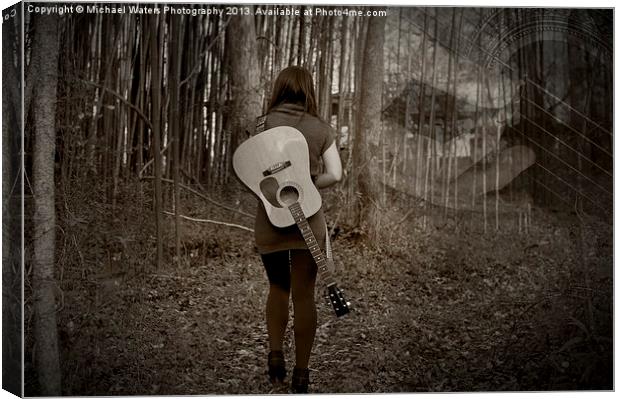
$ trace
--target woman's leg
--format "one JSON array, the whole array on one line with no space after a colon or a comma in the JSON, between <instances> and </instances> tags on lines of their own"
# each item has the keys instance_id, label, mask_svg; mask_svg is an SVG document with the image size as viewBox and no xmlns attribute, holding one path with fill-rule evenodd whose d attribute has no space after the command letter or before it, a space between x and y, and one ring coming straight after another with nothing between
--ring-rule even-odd
<instances>
[{"instance_id":1,"label":"woman's leg","mask_svg":"<svg viewBox=\"0 0 620 399\"><path fill-rule=\"evenodd\" d=\"M269 290L266 308L266 313L267 329L269 337L269 345L271 351L282 350L283 341L288 319L288 305L289 292L275 285L271 284Z\"/></svg>"},{"instance_id":2,"label":"woman's leg","mask_svg":"<svg viewBox=\"0 0 620 399\"><path fill-rule=\"evenodd\" d=\"M261 255L269 280L269 291L266 306L266 320L270 351L281 351L285 332L288 320L288 316L290 285L290 277L289 254L287 250L273 253Z\"/></svg>"},{"instance_id":3,"label":"woman's leg","mask_svg":"<svg viewBox=\"0 0 620 399\"><path fill-rule=\"evenodd\" d=\"M317 314L314 296L315 284L317 272L317 267L309 251L307 250L291 250L291 284L294 313L294 327L296 362L296 367L304 369L308 367L309 360L315 336L317 324Z\"/></svg>"}]
</instances>

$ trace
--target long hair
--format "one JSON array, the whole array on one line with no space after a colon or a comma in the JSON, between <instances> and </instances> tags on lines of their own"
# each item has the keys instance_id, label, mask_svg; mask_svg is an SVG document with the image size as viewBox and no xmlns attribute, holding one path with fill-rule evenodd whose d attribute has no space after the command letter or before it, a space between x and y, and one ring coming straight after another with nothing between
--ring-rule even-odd
<instances>
[{"instance_id":1,"label":"long hair","mask_svg":"<svg viewBox=\"0 0 620 399\"><path fill-rule=\"evenodd\" d=\"M292 66L286 68L280 72L274 84L271 100L267 111L270 111L274 108L284 103L298 104L304 107L304 111L314 116L318 117L318 110L316 98L312 76L308 70L302 67L296 66Z\"/></svg>"}]
</instances>

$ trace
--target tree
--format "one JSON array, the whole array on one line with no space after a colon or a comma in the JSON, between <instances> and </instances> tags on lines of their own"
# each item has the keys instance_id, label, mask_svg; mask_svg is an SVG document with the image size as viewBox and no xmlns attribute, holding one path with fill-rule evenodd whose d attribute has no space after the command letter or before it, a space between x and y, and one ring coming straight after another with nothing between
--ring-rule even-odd
<instances>
[{"instance_id":1,"label":"tree","mask_svg":"<svg viewBox=\"0 0 620 399\"><path fill-rule=\"evenodd\" d=\"M377 166L381 126L382 93L383 89L383 56L385 29L385 17L374 17L369 20L364 49L362 65L359 109L357 118L358 122L353 145L353 180L357 193L354 200L353 224L357 226L364 226L372 230L372 226L375 226L376 212L375 206L379 199L379 181L380 177Z\"/></svg>"},{"instance_id":2,"label":"tree","mask_svg":"<svg viewBox=\"0 0 620 399\"><path fill-rule=\"evenodd\" d=\"M174 205L175 227L175 252L177 265L181 263L180 222L180 199L179 182L180 153L179 142L181 134L180 129L179 95L180 63L182 56L182 47L179 43L181 16L171 18L171 31L169 59L171 60L169 77L170 87L170 115L171 127L170 132L173 148L173 166L174 188Z\"/></svg>"},{"instance_id":3,"label":"tree","mask_svg":"<svg viewBox=\"0 0 620 399\"><path fill-rule=\"evenodd\" d=\"M58 397L61 393L61 382L58 337L57 331L55 295L56 283L54 275L55 263L54 257L56 233L54 169L56 132L55 122L58 61L58 20L56 16L42 16L36 18L34 26L35 31L32 52L41 56L36 59L39 65L32 65L31 72L36 73L28 77L36 81L34 88L36 94L32 101L35 126L35 138L33 168L34 179L34 241L33 284L35 319L35 338L38 350L36 360L36 364L41 395Z\"/></svg>"},{"instance_id":4,"label":"tree","mask_svg":"<svg viewBox=\"0 0 620 399\"><path fill-rule=\"evenodd\" d=\"M253 123L256 117L260 115L262 111L259 76L260 72L257 60L256 35L254 18L250 16L232 16L227 28L227 47L230 51L228 55L229 79L232 107L229 116L229 125L228 129L231 135L230 150L226 155L226 165L232 164L232 153L243 139L244 130Z\"/></svg>"},{"instance_id":5,"label":"tree","mask_svg":"<svg viewBox=\"0 0 620 399\"><path fill-rule=\"evenodd\" d=\"M161 84L160 60L162 45L161 37L158 33L158 28L159 16L155 15L150 17L150 44L151 86L151 115L153 127L152 132L155 180L155 212L157 236L157 268L161 271L163 259L163 250L162 189L161 185L162 173L162 158L160 150L161 126L160 122L161 118L161 112L160 108L161 100Z\"/></svg>"},{"instance_id":6,"label":"tree","mask_svg":"<svg viewBox=\"0 0 620 399\"><path fill-rule=\"evenodd\" d=\"M20 163L21 153L21 136L16 133L21 131L20 120L18 116L21 98L18 83L18 71L21 67L21 58L17 49L21 48L21 37L18 37L15 21L22 21L18 14L2 24L3 33L2 50L3 54L2 63L3 78L2 83L2 156L3 190L2 269L2 284L3 288L2 311L3 332L2 339L3 384L2 388L18 396L22 395L21 359L22 349L22 307L21 300L22 283L20 266L22 257L20 241L22 220L20 198L20 188L22 184ZM11 9L5 11L5 15L10 15ZM17 6L13 6L12 11L17 11ZM14 62L17 57L17 69Z\"/></svg>"}]
</instances>

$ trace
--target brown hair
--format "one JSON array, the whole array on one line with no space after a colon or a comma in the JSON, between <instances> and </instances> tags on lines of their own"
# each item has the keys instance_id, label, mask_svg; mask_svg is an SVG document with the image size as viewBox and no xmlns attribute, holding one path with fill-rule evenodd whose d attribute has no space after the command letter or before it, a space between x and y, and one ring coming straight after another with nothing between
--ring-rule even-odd
<instances>
[{"instance_id":1,"label":"brown hair","mask_svg":"<svg viewBox=\"0 0 620 399\"><path fill-rule=\"evenodd\" d=\"M304 111L314 116L318 117L318 110L313 81L312 76L308 70L302 67L296 66L292 66L286 68L280 72L274 84L271 100L267 111L270 111L274 108L284 103L298 104L304 107Z\"/></svg>"}]
</instances>

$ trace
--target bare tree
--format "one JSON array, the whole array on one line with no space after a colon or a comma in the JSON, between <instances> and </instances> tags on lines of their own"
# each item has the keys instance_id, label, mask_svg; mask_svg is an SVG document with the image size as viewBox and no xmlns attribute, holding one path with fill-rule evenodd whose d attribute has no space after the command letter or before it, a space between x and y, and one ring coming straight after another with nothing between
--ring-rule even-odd
<instances>
[{"instance_id":1,"label":"bare tree","mask_svg":"<svg viewBox=\"0 0 620 399\"><path fill-rule=\"evenodd\" d=\"M353 173L357 175L353 180L356 184L357 195L355 197L354 216L354 224L358 226L363 225L371 229L375 224L377 210L374 208L378 202L379 196L377 180L381 177L373 172L373 165L377 164L378 147L381 134L381 117L383 82L383 53L385 30L385 17L376 17L370 19L366 35L361 74L360 101L358 116L358 122L353 147Z\"/></svg>"},{"instance_id":2,"label":"bare tree","mask_svg":"<svg viewBox=\"0 0 620 399\"><path fill-rule=\"evenodd\" d=\"M151 101L153 150L155 173L155 210L157 237L157 268L161 270L163 259L163 250L162 189L161 185L162 171L162 158L160 150L161 125L160 121L161 87L160 59L161 37L158 33L158 22L161 22L157 16L150 17L150 54L151 76Z\"/></svg>"},{"instance_id":3,"label":"bare tree","mask_svg":"<svg viewBox=\"0 0 620 399\"><path fill-rule=\"evenodd\" d=\"M182 47L179 42L179 36L182 36L180 25L182 16L173 16L171 19L171 32L169 52L170 68L169 76L170 104L170 124L171 128L169 133L173 148L173 157L174 199L175 233L175 246L176 262L179 266L181 261L180 222L180 194L179 183L180 153L179 142L181 136L179 118L180 118L179 103L179 97L180 63L182 55Z\"/></svg>"},{"instance_id":4,"label":"bare tree","mask_svg":"<svg viewBox=\"0 0 620 399\"><path fill-rule=\"evenodd\" d=\"M3 202L2 217L3 221L2 238L2 318L3 328L2 341L3 383L2 388L18 396L22 395L21 355L23 349L22 342L22 314L21 293L22 289L21 268L21 245L20 241L22 220L20 198L20 189L22 182L20 165L21 139L19 133L21 129L18 113L21 98L18 83L18 71L21 67L21 56L17 49L21 47L21 37L18 37L15 22L22 20L17 14L14 18L4 21L2 25L3 34L2 49L3 54L2 63L3 78L2 83L2 146ZM9 15L11 10L6 10L4 15ZM18 6L14 6L12 10L16 11ZM14 62L17 57L17 69Z\"/></svg>"},{"instance_id":5,"label":"bare tree","mask_svg":"<svg viewBox=\"0 0 620 399\"><path fill-rule=\"evenodd\" d=\"M35 127L34 164L33 162L34 186L34 241L33 284L35 319L35 337L38 349L36 363L41 395L59 396L61 392L61 381L58 337L57 332L55 290L57 285L54 277L55 261L54 257L56 234L54 161L56 134L55 124L58 59L58 39L57 24L58 20L56 16L42 16L35 19L35 29L32 53L41 55L40 60L46 60L30 70L37 73L29 78L36 80L35 93L33 100Z\"/></svg>"},{"instance_id":6,"label":"bare tree","mask_svg":"<svg viewBox=\"0 0 620 399\"><path fill-rule=\"evenodd\" d=\"M255 118L261 114L262 109L259 80L260 72L257 59L256 32L254 18L249 16L233 16L227 27L227 39L233 41L227 46L230 51L229 56L230 80L232 107L229 119L230 123L229 127L231 134L230 151L226 154L227 164L232 161L232 153L242 139L245 128L252 124Z\"/></svg>"}]
</instances>

